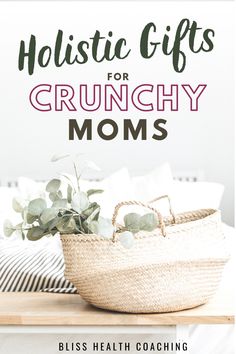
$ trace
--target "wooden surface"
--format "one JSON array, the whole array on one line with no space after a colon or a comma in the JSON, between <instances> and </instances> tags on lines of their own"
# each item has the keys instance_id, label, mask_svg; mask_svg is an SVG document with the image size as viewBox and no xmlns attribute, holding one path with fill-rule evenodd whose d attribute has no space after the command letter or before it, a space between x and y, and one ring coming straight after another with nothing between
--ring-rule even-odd
<instances>
[{"instance_id":1,"label":"wooden surface","mask_svg":"<svg viewBox=\"0 0 236 354\"><path fill-rule=\"evenodd\" d=\"M110 312L98 309L89 305L81 299L79 295L50 294L44 293L0 293L0 325L58 325L65 326L69 325L73 326L102 325L128 325L132 326L147 325L164 325L187 324L226 324L234 323L233 291L224 291L217 294L208 304L192 309L173 313L153 314L129 314Z\"/></svg>"}]
</instances>

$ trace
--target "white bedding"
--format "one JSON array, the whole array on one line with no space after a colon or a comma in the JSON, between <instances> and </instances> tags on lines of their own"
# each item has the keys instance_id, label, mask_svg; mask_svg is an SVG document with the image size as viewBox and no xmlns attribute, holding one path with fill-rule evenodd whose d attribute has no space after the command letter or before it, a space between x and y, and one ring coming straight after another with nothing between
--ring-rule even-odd
<instances>
[{"instance_id":1,"label":"white bedding","mask_svg":"<svg viewBox=\"0 0 236 354\"><path fill-rule=\"evenodd\" d=\"M202 182L180 182L174 180L171 169L168 163L165 163L145 175L141 176L132 177L127 168L122 168L101 181L95 182L81 180L81 189L85 191L89 189L103 189L104 193L92 197L101 205L101 214L105 217L112 217L114 209L117 203L127 200L138 200L146 202L154 199L159 196L168 194L170 196L173 210L177 213L189 210L194 210L204 208L211 208L215 209L219 208L224 190L224 186L218 183ZM19 215L13 212L11 206L13 197L18 196L27 200L44 196L45 183L40 183L25 177L18 177L18 188L14 188L0 187L0 238L4 238L2 228L4 219L9 219L16 224L21 221ZM168 205L165 199L155 204L155 207L164 215L169 214ZM120 213L118 223L121 219L123 214L129 212L131 209L123 208ZM135 212L142 213L143 210L131 208ZM17 238L17 235L11 237L12 240Z\"/></svg>"},{"instance_id":2,"label":"white bedding","mask_svg":"<svg viewBox=\"0 0 236 354\"><path fill-rule=\"evenodd\" d=\"M9 218L14 222L18 222L19 215L12 212L11 202L13 197L19 194L24 198L33 198L41 196L44 192L44 185L24 177L22 177L18 179L19 189L14 188L0 187L0 291L58 291L75 292L73 285L64 278L64 261L59 236L47 237L35 242L26 240L22 241L20 236L16 235L9 238L4 238L1 225L2 226L4 219ZM105 193L98 196L98 201L102 207L103 216L111 217L114 207L118 202L129 199L134 199L147 201L163 194L169 194L173 202L173 209L177 212L202 208L218 208L220 203L224 187L218 183L196 182L177 182L173 180L171 170L169 165L166 163L144 176L134 177L130 177L128 170L124 168L116 172L107 178L100 182L95 182L82 181L82 188L86 190L92 188L105 189ZM229 244L234 240L235 229L224 224L224 228ZM158 209L164 214L168 213L166 202L158 204ZM230 261L226 268L225 278L231 274L226 270L232 266ZM233 249L232 245L229 249Z\"/></svg>"}]
</instances>

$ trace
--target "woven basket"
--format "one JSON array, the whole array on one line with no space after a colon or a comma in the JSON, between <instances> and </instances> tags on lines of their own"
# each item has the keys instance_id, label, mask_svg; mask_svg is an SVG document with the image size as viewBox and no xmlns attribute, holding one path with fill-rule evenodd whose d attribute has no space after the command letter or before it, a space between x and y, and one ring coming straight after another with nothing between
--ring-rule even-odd
<instances>
[{"instance_id":1,"label":"woven basket","mask_svg":"<svg viewBox=\"0 0 236 354\"><path fill-rule=\"evenodd\" d=\"M139 205L152 210L156 215L159 221L159 226L154 232L140 232L135 235L134 247L128 249L124 248L119 241L119 233L114 234L113 239L108 239L95 235L61 235L66 267L65 275L76 287L82 298L88 302L100 308L122 312L143 313L166 312L177 311L197 306L206 303L215 293L220 280L223 268L228 259L228 255L225 249L225 240L222 232L220 211L210 209L205 209L174 215L170 206L171 217L163 218L161 214L149 204L133 201L119 203L115 209L112 222L115 226L119 209L125 205ZM153 201L163 198L168 196L163 196Z\"/></svg>"}]
</instances>

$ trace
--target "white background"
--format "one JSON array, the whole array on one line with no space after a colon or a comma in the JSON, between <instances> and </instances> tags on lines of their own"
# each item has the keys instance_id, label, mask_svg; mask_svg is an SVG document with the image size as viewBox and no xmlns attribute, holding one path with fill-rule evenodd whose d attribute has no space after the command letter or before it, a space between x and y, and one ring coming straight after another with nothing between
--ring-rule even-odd
<instances>
[{"instance_id":1,"label":"white background","mask_svg":"<svg viewBox=\"0 0 236 354\"><path fill-rule=\"evenodd\" d=\"M62 169L62 165L52 165L49 160L55 152L84 152L108 173L126 165L133 174L140 174L150 170L164 161L169 161L174 171L178 170L203 170L206 180L223 183L226 189L222 206L225 221L233 224L233 196L234 192L233 141L234 136L233 87L233 2L200 2L196 3L178 2L131 2L54 2L32 2L1 2L0 7L1 54L0 61L0 96L1 100L0 111L1 128L0 133L1 154L0 159L0 179L9 179L24 175L35 178L44 179L54 175L57 171ZM199 83L207 83L207 88L199 100L199 112L190 112L185 94L180 94L179 112L163 112L143 113L131 109L128 114L117 111L110 113L97 112L88 114L84 112L38 112L31 107L28 98L31 89L41 83L66 83L75 86L81 83L106 83L106 74L108 72L128 72L130 77L130 86L134 87L142 83L161 84L179 84L188 83L194 86ZM124 61L97 64L92 61L84 65L75 65L71 67L55 68L52 63L47 69L36 68L34 75L30 77L26 72L19 72L17 66L20 39L28 40L31 34L36 34L39 47L48 44L53 45L58 29L63 29L65 36L72 34L79 40L88 39L98 28L105 36L109 30L113 30L114 37L126 37L132 49L130 56ZM208 53L192 54L188 52L186 69L181 75L173 71L170 57L163 56L160 51L149 61L142 59L138 52L140 34L146 23L152 21L157 25L159 40L166 25L170 24L174 28L184 16L197 21L201 27L212 27L216 32L214 52ZM68 118L75 118L81 121L85 118L92 118L95 123L105 118L111 118L119 122L128 117L136 121L141 118L147 118L150 123L150 135L153 134L152 123L157 118L168 119L168 138L161 142L153 140L123 142L121 135L110 143L95 137L93 141L68 141Z\"/></svg>"}]
</instances>

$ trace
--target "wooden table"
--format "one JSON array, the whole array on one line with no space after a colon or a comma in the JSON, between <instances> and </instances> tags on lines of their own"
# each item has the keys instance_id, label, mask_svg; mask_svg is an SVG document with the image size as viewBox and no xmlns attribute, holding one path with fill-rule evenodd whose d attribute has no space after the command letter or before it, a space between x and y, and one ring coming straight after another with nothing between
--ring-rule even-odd
<instances>
[{"instance_id":1,"label":"wooden table","mask_svg":"<svg viewBox=\"0 0 236 354\"><path fill-rule=\"evenodd\" d=\"M224 291L219 291L215 297L207 304L196 308L178 312L155 314L132 314L118 313L101 310L91 306L84 302L79 295L52 294L46 293L0 293L0 351L11 348L7 353L13 354L25 354L25 350L30 336L34 353L41 353L42 351L46 354L58 353L53 343L63 336L67 336L76 340L86 340L91 341L94 336L98 335L99 341L109 337L115 338L127 336L135 341L138 338L152 338L156 339L160 336L173 339L177 342L189 342L189 324L234 324L233 292L224 288ZM45 340L48 342L43 347L39 347L37 343L46 343ZM190 352L180 350L177 354L186 354ZM20 343L24 343L19 346L19 335L21 336ZM5 347L1 349L3 344L1 343L5 343ZM47 339L50 334L53 338Z\"/></svg>"},{"instance_id":2,"label":"wooden table","mask_svg":"<svg viewBox=\"0 0 236 354\"><path fill-rule=\"evenodd\" d=\"M0 325L15 325L22 326L26 325L35 326L99 326L124 326L177 325L200 324L230 324L234 323L233 291L218 292L216 296L207 304L191 309L172 313L150 314L129 314L112 312L101 310L89 305L78 295L53 294L45 293L0 293Z\"/></svg>"}]
</instances>

